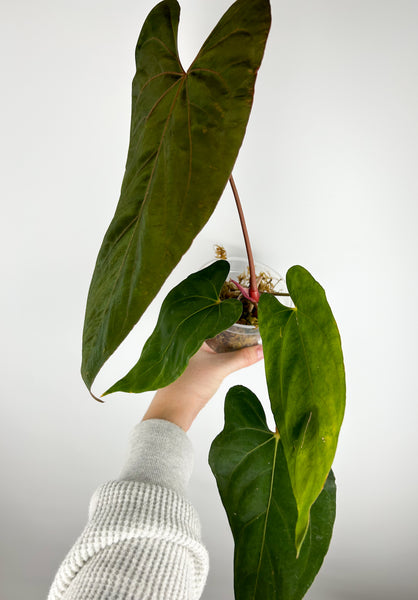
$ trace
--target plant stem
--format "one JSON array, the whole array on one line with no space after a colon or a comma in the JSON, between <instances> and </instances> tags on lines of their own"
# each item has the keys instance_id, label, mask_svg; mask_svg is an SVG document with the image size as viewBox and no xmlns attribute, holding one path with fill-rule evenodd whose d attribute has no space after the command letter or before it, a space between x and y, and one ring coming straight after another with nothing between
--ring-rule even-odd
<instances>
[{"instance_id":1,"label":"plant stem","mask_svg":"<svg viewBox=\"0 0 418 600\"><path fill-rule=\"evenodd\" d=\"M257 303L260 295L257 286L255 269L253 256L250 242L248 232L242 207L239 196L232 174L231 173L229 180L234 196L239 216L245 243L249 266L250 277L249 288L249 294L252 300Z\"/></svg>"}]
</instances>

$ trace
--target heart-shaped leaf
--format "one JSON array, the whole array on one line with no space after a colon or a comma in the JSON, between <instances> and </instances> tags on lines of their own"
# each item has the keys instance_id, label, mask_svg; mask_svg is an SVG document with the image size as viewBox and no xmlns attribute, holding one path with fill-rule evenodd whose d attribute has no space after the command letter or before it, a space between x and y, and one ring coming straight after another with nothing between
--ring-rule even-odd
<instances>
[{"instance_id":1,"label":"heart-shaped leaf","mask_svg":"<svg viewBox=\"0 0 418 600\"><path fill-rule=\"evenodd\" d=\"M281 438L291 481L298 508L298 517L295 534L295 542L298 553L308 530L310 508L322 490L333 461L345 407L345 374L339 332L323 289L303 267L296 266L289 269L286 279L288 290L296 308L286 307L270 294L262 294L258 307L260 333L263 341L266 374L271 406Z\"/></svg>"},{"instance_id":2,"label":"heart-shaped leaf","mask_svg":"<svg viewBox=\"0 0 418 600\"><path fill-rule=\"evenodd\" d=\"M220 260L189 276L168 294L162 305L156 327L144 346L140 359L127 375L111 387L104 395L117 391L134 392L141 392L158 389L166 386L179 377L186 367L190 359L197 351L206 339L213 337L230 326L238 320L242 311L242 303L236 299L219 300L219 294L229 272L229 262Z\"/></svg>"},{"instance_id":3,"label":"heart-shaped leaf","mask_svg":"<svg viewBox=\"0 0 418 600\"><path fill-rule=\"evenodd\" d=\"M268 429L263 408L254 394L244 386L236 386L228 392L225 402L225 427L212 444L209 457L210 466L216 478L222 501L227 513L235 543L234 572L235 600L300 600L305 594L319 570L329 546L335 517L335 479L331 472L321 493L312 508L308 534L298 559L295 552L294 533L298 513L280 437Z\"/></svg>"},{"instance_id":4,"label":"heart-shaped leaf","mask_svg":"<svg viewBox=\"0 0 418 600\"><path fill-rule=\"evenodd\" d=\"M181 66L177 46L179 4L174 0L165 0L154 8L145 21L136 48L136 72L132 88L132 109L130 143L120 199L113 219L105 235L97 260L88 295L83 336L82 376L89 389L103 364L116 349L139 319L167 277L211 215L227 182L243 139L253 100L255 80L261 61L270 25L270 8L268 0L239 0L227 11L204 44L187 72Z\"/></svg>"}]
</instances>

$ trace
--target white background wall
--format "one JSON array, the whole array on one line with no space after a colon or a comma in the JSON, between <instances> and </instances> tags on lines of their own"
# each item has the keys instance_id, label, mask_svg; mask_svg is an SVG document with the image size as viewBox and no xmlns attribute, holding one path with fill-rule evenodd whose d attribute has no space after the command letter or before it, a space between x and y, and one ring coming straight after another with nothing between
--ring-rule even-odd
<instances>
[{"instance_id":1,"label":"white background wall","mask_svg":"<svg viewBox=\"0 0 418 600\"><path fill-rule=\"evenodd\" d=\"M347 411L334 468L338 484L338 513L332 545L322 570L306 598L310 600L409 600L417 597L417 353L417 286L418 36L418 3L413 0L272 0L273 26L257 84L255 102L247 134L234 171L245 208L256 257L283 273L293 264L303 264L324 285L342 334L348 382ZM126 158L130 113L130 86L134 71L134 48L142 22L155 2L134 0L14 0L1 0L0 40L1 290L2 417L0 426L1 494L1 598L7 600L44 599L55 570L85 522L88 500L97 485L117 476L124 457L129 432L145 411L151 395L109 397L104 406L91 400L79 376L82 325L88 286L101 240L116 206ZM262 364L230 377L190 431L196 453L196 466L189 494L201 516L205 541L211 556L211 570L204 600L232 600L232 541L207 461L210 442L223 426L223 397L229 386L242 382L266 400ZM101 392L133 364L154 325L161 298L176 282L211 259L213 243L223 243L231 255L244 253L231 193L227 190L209 222L132 335L96 381L95 390ZM183 0L179 44L185 67L230 3L226 0Z\"/></svg>"}]
</instances>

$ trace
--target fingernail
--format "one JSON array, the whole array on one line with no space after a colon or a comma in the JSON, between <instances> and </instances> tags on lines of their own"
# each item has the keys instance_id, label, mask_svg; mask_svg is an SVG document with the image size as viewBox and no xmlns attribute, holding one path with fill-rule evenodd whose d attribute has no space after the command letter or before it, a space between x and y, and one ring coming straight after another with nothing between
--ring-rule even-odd
<instances>
[{"instance_id":1,"label":"fingernail","mask_svg":"<svg viewBox=\"0 0 418 600\"><path fill-rule=\"evenodd\" d=\"M258 344L256 352L257 354L257 358L261 359L264 356L263 351L263 346Z\"/></svg>"}]
</instances>

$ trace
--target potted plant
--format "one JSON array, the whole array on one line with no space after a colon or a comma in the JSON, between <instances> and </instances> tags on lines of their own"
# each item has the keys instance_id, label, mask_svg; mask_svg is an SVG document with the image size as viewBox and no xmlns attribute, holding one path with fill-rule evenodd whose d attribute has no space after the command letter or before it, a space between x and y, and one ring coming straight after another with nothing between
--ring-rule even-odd
<instances>
[{"instance_id":1,"label":"potted plant","mask_svg":"<svg viewBox=\"0 0 418 600\"><path fill-rule=\"evenodd\" d=\"M238 298L243 305L241 315L238 321L225 330L205 342L216 352L228 352L248 346L252 346L261 343L261 338L258 325L257 304L246 296L246 290L249 286L250 273L247 258L233 257L228 256L223 248L223 258L228 261L230 268L228 278L223 285L220 294L220 299L224 300L228 298ZM288 296L285 290L285 282L281 276L269 267L260 263L254 263L257 285L260 292L266 292Z\"/></svg>"},{"instance_id":2,"label":"potted plant","mask_svg":"<svg viewBox=\"0 0 418 600\"><path fill-rule=\"evenodd\" d=\"M215 208L230 175L244 136L252 104L256 77L262 59L270 24L269 0L237 0L214 28L187 72L181 67L177 47L179 8L176 0L163 0L151 11L143 26L136 48L136 72L133 82L130 144L119 204L100 248L88 296L83 337L82 376L90 392L97 373L136 323ZM239 208L247 251L250 274L248 287L237 282L241 294L254 306L264 350L269 398L277 429L270 431L260 402L249 389L237 385L228 392L225 403L225 427L211 445L209 459L235 540L235 598L241 600L249 598L296 600L303 597L318 571L329 546L335 515L335 481L331 468L344 412L345 394L344 367L338 330L322 286L302 267L296 265L287 271L286 282L292 303L289 307L271 292L261 293L242 212ZM137 364L103 395L118 391L138 393L163 387L176 380L205 339L214 337L238 321L244 307L237 297L219 297L229 271L229 263L222 258L186 278L171 291L162 304L156 327L145 345Z\"/></svg>"}]
</instances>

